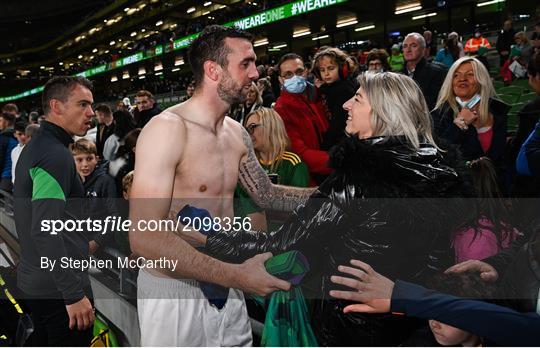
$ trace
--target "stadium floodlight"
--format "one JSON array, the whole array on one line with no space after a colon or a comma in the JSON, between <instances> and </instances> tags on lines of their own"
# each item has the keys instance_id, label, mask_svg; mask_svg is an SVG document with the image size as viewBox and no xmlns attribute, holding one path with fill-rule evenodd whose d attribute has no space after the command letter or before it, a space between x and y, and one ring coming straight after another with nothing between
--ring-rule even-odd
<instances>
[{"instance_id":1,"label":"stadium floodlight","mask_svg":"<svg viewBox=\"0 0 540 348\"><path fill-rule=\"evenodd\" d=\"M375 25L368 25L364 26L355 28L355 30L356 32L368 30L376 28L375 27Z\"/></svg>"},{"instance_id":2,"label":"stadium floodlight","mask_svg":"<svg viewBox=\"0 0 540 348\"><path fill-rule=\"evenodd\" d=\"M397 5L394 13L396 14L396 15L414 11L423 9L422 8L422 6L420 2L418 1L414 2L409 2L409 3L398 6Z\"/></svg>"},{"instance_id":3,"label":"stadium floodlight","mask_svg":"<svg viewBox=\"0 0 540 348\"><path fill-rule=\"evenodd\" d=\"M212 5L212 2L211 1L207 1L202 5L205 7Z\"/></svg>"},{"instance_id":4,"label":"stadium floodlight","mask_svg":"<svg viewBox=\"0 0 540 348\"><path fill-rule=\"evenodd\" d=\"M155 25L158 26L160 26L164 23L162 22L164 21L161 20L157 21Z\"/></svg>"},{"instance_id":5,"label":"stadium floodlight","mask_svg":"<svg viewBox=\"0 0 540 348\"><path fill-rule=\"evenodd\" d=\"M487 1L478 3L477 6L477 7L481 7L493 4L504 2L506 0L490 0L492 1Z\"/></svg>"},{"instance_id":6,"label":"stadium floodlight","mask_svg":"<svg viewBox=\"0 0 540 348\"><path fill-rule=\"evenodd\" d=\"M330 35L323 35L321 36L320 36L312 38L313 41L320 40L326 38L330 37L328 36Z\"/></svg>"},{"instance_id":7,"label":"stadium floodlight","mask_svg":"<svg viewBox=\"0 0 540 348\"><path fill-rule=\"evenodd\" d=\"M256 47L267 45L269 44L268 38L265 38L255 41L253 46Z\"/></svg>"},{"instance_id":8,"label":"stadium floodlight","mask_svg":"<svg viewBox=\"0 0 540 348\"><path fill-rule=\"evenodd\" d=\"M311 33L310 29L309 29L303 28L305 29L299 29L298 31L294 31L293 34L293 38L301 37L303 36L310 35Z\"/></svg>"},{"instance_id":9,"label":"stadium floodlight","mask_svg":"<svg viewBox=\"0 0 540 348\"><path fill-rule=\"evenodd\" d=\"M412 20L416 20L428 17L436 16L437 14L436 12L432 12L432 13L423 14L423 15L414 16L413 15Z\"/></svg>"},{"instance_id":10,"label":"stadium floodlight","mask_svg":"<svg viewBox=\"0 0 540 348\"><path fill-rule=\"evenodd\" d=\"M336 25L336 28L339 28L351 25L357 24L358 22L356 18L357 17L351 17L353 18L349 18L338 21Z\"/></svg>"},{"instance_id":11,"label":"stadium floodlight","mask_svg":"<svg viewBox=\"0 0 540 348\"><path fill-rule=\"evenodd\" d=\"M191 7L185 11L189 14L195 12L196 10L196 8L195 7Z\"/></svg>"}]
</instances>

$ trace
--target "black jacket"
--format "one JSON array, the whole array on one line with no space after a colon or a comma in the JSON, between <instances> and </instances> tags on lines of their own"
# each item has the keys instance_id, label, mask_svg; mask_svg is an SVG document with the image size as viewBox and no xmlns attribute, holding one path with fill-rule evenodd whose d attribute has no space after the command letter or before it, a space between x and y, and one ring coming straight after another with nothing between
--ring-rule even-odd
<instances>
[{"instance_id":1,"label":"black jacket","mask_svg":"<svg viewBox=\"0 0 540 348\"><path fill-rule=\"evenodd\" d=\"M85 192L85 211L90 218L103 220L108 216L120 216L116 203L118 196L116 184L112 176L108 175L108 161L101 161L90 175L86 179L83 184ZM102 246L108 244L112 239L113 233L100 234L99 232L90 237Z\"/></svg>"},{"instance_id":2,"label":"black jacket","mask_svg":"<svg viewBox=\"0 0 540 348\"><path fill-rule=\"evenodd\" d=\"M323 137L323 142L321 146L321 150L328 150L335 145L337 145L345 136L346 121L348 116L346 111L343 108L343 104L353 96L358 88L356 83L349 79L341 79L329 85L323 84L320 89L326 103L327 108L330 113L329 122L329 126Z\"/></svg>"},{"instance_id":3,"label":"black jacket","mask_svg":"<svg viewBox=\"0 0 540 348\"><path fill-rule=\"evenodd\" d=\"M432 110L435 106L439 93L447 73L447 68L441 64L427 62L423 57L415 67L414 73L412 78L420 87L425 97L429 110ZM402 73L407 75L408 73L406 64Z\"/></svg>"},{"instance_id":4,"label":"black jacket","mask_svg":"<svg viewBox=\"0 0 540 348\"><path fill-rule=\"evenodd\" d=\"M140 111L139 112L137 108L134 112L134 117L137 127L142 129L150 120L153 117L161 113L163 111L157 106L156 102L153 107L151 109Z\"/></svg>"},{"instance_id":5,"label":"black jacket","mask_svg":"<svg viewBox=\"0 0 540 348\"><path fill-rule=\"evenodd\" d=\"M499 33L496 44L496 49L499 53L502 51L508 51L508 55L510 53L511 47L511 46L515 44L515 31L512 27L511 29L507 31L503 30Z\"/></svg>"},{"instance_id":6,"label":"black jacket","mask_svg":"<svg viewBox=\"0 0 540 348\"><path fill-rule=\"evenodd\" d=\"M463 159L467 161L477 159L483 156L489 157L500 170L504 165L503 158L505 154L507 125L507 114L510 107L503 102L495 99L490 99L489 110L494 118L492 143L486 154L483 150L478 139L478 135L475 127L471 126L465 131L462 130L454 124L454 112L447 103L440 108L435 110L431 113L434 124L434 129L437 136L446 140L449 142L458 146L462 153Z\"/></svg>"},{"instance_id":7,"label":"black jacket","mask_svg":"<svg viewBox=\"0 0 540 348\"><path fill-rule=\"evenodd\" d=\"M331 154L331 164L336 170L319 188L306 203L298 208L279 230L271 234L250 232L217 232L208 237L206 247L210 254L225 260L238 262L259 253L269 251L276 254L288 250L299 250L306 255L311 265L310 277L318 277L322 282L322 287L317 295L322 302L312 313L312 321L321 346L372 345L395 345L403 341L410 331L406 320L388 315L342 314L344 302L330 299L327 291L337 287L329 281L330 276L337 273L337 266L354 258L362 260L389 277L420 281L433 270L442 270L451 263L449 236L450 229L460 221L458 209L446 199L444 203L440 198L452 195L464 195L466 191L462 176L452 167L461 162L452 157L453 150L444 154L429 144L423 144L417 152L403 144L401 137L379 137L363 140L350 137L334 148Z\"/></svg>"},{"instance_id":8,"label":"black jacket","mask_svg":"<svg viewBox=\"0 0 540 348\"><path fill-rule=\"evenodd\" d=\"M99 124L97 128L96 137L96 143L97 153L100 158L103 158L103 150L105 142L110 135L114 134L114 131L115 127L113 122L112 124L108 126L104 124Z\"/></svg>"},{"instance_id":9,"label":"black jacket","mask_svg":"<svg viewBox=\"0 0 540 348\"><path fill-rule=\"evenodd\" d=\"M45 221L71 219L82 216L82 200L84 196L83 185L75 167L73 156L67 147L73 140L65 130L49 122L42 122L40 130L24 148L20 156L16 169L16 180L14 190L15 221L21 249L21 258L17 273L18 287L28 295L50 299L64 299L67 304L79 301L85 294L84 289L90 286L87 272L76 268L61 268L60 263L61 258L66 257L80 260L88 258L88 240L86 230L62 231L52 234L51 228L43 225ZM41 267L41 256L57 262L53 272Z\"/></svg>"}]
</instances>

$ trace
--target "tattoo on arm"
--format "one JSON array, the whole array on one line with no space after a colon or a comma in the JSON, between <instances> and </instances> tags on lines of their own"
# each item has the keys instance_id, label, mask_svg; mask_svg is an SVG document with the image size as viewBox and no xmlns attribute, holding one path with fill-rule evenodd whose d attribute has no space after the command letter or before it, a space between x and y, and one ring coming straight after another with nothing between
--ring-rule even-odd
<instances>
[{"instance_id":1,"label":"tattoo on arm","mask_svg":"<svg viewBox=\"0 0 540 348\"><path fill-rule=\"evenodd\" d=\"M247 159L240 164L239 175L239 180L241 185L261 208L280 211L291 211L300 205L305 203L309 197L317 188L300 188L278 185L273 185L265 172L260 165L254 151L252 143L247 131L243 128L243 141L247 149Z\"/></svg>"}]
</instances>

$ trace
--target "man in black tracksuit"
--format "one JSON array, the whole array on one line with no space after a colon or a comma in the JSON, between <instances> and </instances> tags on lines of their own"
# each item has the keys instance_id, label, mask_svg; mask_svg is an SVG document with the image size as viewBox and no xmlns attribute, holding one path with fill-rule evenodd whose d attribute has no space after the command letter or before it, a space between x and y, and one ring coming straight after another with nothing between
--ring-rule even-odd
<instances>
[{"instance_id":1,"label":"man in black tracksuit","mask_svg":"<svg viewBox=\"0 0 540 348\"><path fill-rule=\"evenodd\" d=\"M20 156L16 170L17 179L14 190L15 204L15 221L21 249L21 258L18 270L18 286L28 297L36 327L32 343L36 345L89 346L91 339L94 316L91 301L92 295L87 271L76 267L61 267L61 260L68 257L77 260L88 259L88 240L85 231L60 230L56 235L45 225L51 220L65 221L79 215L84 191L81 180L76 171L73 157L67 147L72 141L72 135L83 136L91 126L93 96L91 92L91 82L81 77L56 77L46 83L43 93L43 108L48 120L42 123L40 131L24 149ZM56 266L50 267L53 261Z\"/></svg>"}]
</instances>

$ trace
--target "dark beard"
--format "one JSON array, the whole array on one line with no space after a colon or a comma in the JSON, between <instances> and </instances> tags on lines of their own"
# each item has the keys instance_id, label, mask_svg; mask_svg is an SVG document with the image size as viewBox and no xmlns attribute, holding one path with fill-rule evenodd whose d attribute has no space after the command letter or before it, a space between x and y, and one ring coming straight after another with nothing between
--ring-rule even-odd
<instances>
[{"instance_id":1,"label":"dark beard","mask_svg":"<svg viewBox=\"0 0 540 348\"><path fill-rule=\"evenodd\" d=\"M247 93L245 94L242 93L243 87L239 88L235 82L227 72L219 83L217 87L217 92L219 97L224 101L230 105L244 103L247 97Z\"/></svg>"}]
</instances>

